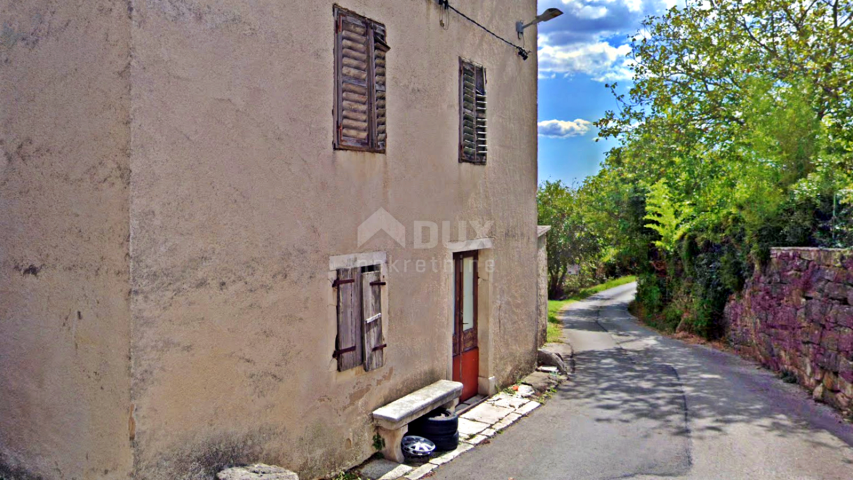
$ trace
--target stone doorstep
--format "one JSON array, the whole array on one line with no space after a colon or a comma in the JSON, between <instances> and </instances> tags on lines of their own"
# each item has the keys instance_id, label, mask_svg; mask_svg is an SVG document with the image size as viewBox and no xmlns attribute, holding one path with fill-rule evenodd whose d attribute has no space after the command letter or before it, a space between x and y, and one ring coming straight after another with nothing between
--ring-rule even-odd
<instances>
[{"instance_id":1,"label":"stone doorstep","mask_svg":"<svg viewBox=\"0 0 853 480\"><path fill-rule=\"evenodd\" d=\"M459 416L461 416L468 411L475 407L481 403L489 400L488 398L482 395L477 395L459 404L456 408L455 413Z\"/></svg>"}]
</instances>

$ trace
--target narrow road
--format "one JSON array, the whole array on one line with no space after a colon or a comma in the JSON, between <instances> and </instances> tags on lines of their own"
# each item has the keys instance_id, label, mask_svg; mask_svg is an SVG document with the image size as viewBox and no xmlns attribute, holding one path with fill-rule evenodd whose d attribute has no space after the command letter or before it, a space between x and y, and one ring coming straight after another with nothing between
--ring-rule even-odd
<instances>
[{"instance_id":1,"label":"narrow road","mask_svg":"<svg viewBox=\"0 0 853 480\"><path fill-rule=\"evenodd\" d=\"M575 349L576 372L543 407L482 446L437 470L434 478L450 480L547 480L640 478L741 479L853 479L853 426L843 422L833 410L812 401L798 386L785 384L774 375L737 356L667 338L640 325L626 310L635 293L634 283L609 290L572 305L563 313L564 337Z\"/></svg>"}]
</instances>

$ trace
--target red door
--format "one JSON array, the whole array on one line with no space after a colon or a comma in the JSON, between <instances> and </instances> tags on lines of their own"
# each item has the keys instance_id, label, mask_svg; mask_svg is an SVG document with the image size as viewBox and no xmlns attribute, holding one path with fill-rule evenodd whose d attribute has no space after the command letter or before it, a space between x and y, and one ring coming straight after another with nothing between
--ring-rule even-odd
<instances>
[{"instance_id":1,"label":"red door","mask_svg":"<svg viewBox=\"0 0 853 480\"><path fill-rule=\"evenodd\" d=\"M478 391L479 361L479 355L477 339L477 329L478 325L477 312L478 286L477 263L477 251L454 254L454 297L453 364L453 380L463 383L463 388L460 401L464 401L476 395Z\"/></svg>"}]
</instances>

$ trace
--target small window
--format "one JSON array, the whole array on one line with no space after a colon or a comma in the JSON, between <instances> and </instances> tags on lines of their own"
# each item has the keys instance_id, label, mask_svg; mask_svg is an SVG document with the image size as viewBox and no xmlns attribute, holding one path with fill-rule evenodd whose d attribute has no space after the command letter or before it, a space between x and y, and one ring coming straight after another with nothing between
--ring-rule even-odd
<instances>
[{"instance_id":1,"label":"small window","mask_svg":"<svg viewBox=\"0 0 853 480\"><path fill-rule=\"evenodd\" d=\"M340 372L362 365L367 372L384 366L384 350L386 346L383 333L382 288L385 284L378 264L367 266L338 269L334 286L337 290L337 336L335 356Z\"/></svg>"},{"instance_id":2,"label":"small window","mask_svg":"<svg viewBox=\"0 0 853 480\"><path fill-rule=\"evenodd\" d=\"M336 23L335 71L336 81L335 117L336 125L334 145L336 149L360 150L381 153L385 152L387 136L386 131L386 54L390 48L386 42L386 31L384 25L365 18L336 6L334 11Z\"/></svg>"},{"instance_id":3,"label":"small window","mask_svg":"<svg viewBox=\"0 0 853 480\"><path fill-rule=\"evenodd\" d=\"M460 59L460 79L459 83L460 97L460 134L459 161L485 165L487 159L486 90L486 80L485 71L483 67Z\"/></svg>"}]
</instances>

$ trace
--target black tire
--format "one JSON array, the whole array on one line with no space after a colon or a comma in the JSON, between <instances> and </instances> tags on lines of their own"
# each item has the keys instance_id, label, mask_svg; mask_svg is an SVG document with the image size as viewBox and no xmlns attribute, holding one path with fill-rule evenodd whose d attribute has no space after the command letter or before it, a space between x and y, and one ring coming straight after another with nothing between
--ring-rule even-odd
<instances>
[{"instance_id":1,"label":"black tire","mask_svg":"<svg viewBox=\"0 0 853 480\"><path fill-rule=\"evenodd\" d=\"M458 447L459 441L459 434L460 433L456 432L452 435L439 438L432 440L436 447L436 450L441 451L450 451L454 450Z\"/></svg>"},{"instance_id":2,"label":"black tire","mask_svg":"<svg viewBox=\"0 0 853 480\"><path fill-rule=\"evenodd\" d=\"M422 417L411 424L409 431L434 441L432 437L443 438L453 436L458 430L458 417L454 414L445 409L437 409Z\"/></svg>"}]
</instances>

